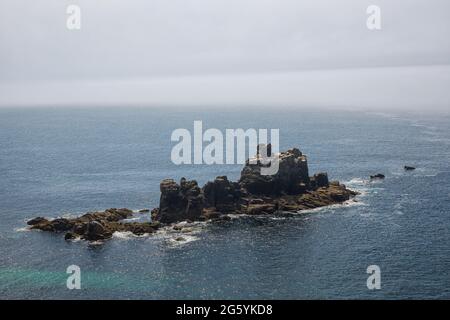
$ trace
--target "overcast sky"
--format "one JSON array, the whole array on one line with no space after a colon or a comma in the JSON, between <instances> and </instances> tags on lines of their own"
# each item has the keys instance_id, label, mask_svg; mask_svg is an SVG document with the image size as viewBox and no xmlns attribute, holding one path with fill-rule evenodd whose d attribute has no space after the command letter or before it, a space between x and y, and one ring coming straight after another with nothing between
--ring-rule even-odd
<instances>
[{"instance_id":1,"label":"overcast sky","mask_svg":"<svg viewBox=\"0 0 450 320\"><path fill-rule=\"evenodd\" d=\"M308 105L389 107L393 106L421 108L427 102L440 109L449 108L450 62L450 2L446 0L310 0L65 0L0 0L0 106L29 105L198 105L274 105L281 104L302 106ZM66 9L71 3L81 7L81 30L67 30L66 25ZM367 7L373 3L381 8L381 30L371 31L366 28Z\"/></svg>"}]
</instances>

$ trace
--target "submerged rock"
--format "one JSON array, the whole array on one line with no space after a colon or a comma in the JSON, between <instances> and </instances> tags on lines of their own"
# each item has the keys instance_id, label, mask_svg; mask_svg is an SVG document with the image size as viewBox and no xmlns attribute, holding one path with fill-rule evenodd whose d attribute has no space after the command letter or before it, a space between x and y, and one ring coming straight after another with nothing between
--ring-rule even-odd
<instances>
[{"instance_id":1,"label":"submerged rock","mask_svg":"<svg viewBox=\"0 0 450 320\"><path fill-rule=\"evenodd\" d=\"M178 185L173 179L165 179L160 184L160 189L161 193L159 210L154 214L155 219L163 223L171 223L188 219L191 220L197 220L202 213L204 205L204 198L202 190L198 186L195 180L188 181L183 177Z\"/></svg>"},{"instance_id":2,"label":"submerged rock","mask_svg":"<svg viewBox=\"0 0 450 320\"><path fill-rule=\"evenodd\" d=\"M374 180L375 179L384 179L385 177L385 175L379 173L375 175L370 175L370 179Z\"/></svg>"}]
</instances>

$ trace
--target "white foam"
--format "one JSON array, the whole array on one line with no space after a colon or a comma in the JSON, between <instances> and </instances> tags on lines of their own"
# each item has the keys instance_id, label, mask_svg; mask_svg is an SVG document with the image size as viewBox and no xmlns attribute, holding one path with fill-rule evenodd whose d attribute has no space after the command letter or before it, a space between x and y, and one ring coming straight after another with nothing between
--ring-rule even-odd
<instances>
[{"instance_id":1,"label":"white foam","mask_svg":"<svg viewBox=\"0 0 450 320\"><path fill-rule=\"evenodd\" d=\"M77 218L86 213L80 212L77 213L64 213L59 217L69 219ZM49 220L55 219L55 217L44 217Z\"/></svg>"},{"instance_id":2,"label":"white foam","mask_svg":"<svg viewBox=\"0 0 450 320\"><path fill-rule=\"evenodd\" d=\"M102 240L98 240L96 241L92 241L87 244L90 246L99 246L104 244L104 241Z\"/></svg>"},{"instance_id":3,"label":"white foam","mask_svg":"<svg viewBox=\"0 0 450 320\"><path fill-rule=\"evenodd\" d=\"M141 220L141 217L135 217L131 218L123 219L122 222L129 222Z\"/></svg>"},{"instance_id":4,"label":"white foam","mask_svg":"<svg viewBox=\"0 0 450 320\"><path fill-rule=\"evenodd\" d=\"M168 238L167 241L167 243L171 246L172 246L176 247L185 245L191 242L199 240L199 238L195 236L191 236L183 234L182 236Z\"/></svg>"},{"instance_id":5,"label":"white foam","mask_svg":"<svg viewBox=\"0 0 450 320\"><path fill-rule=\"evenodd\" d=\"M359 193L358 198L362 198L368 195L369 193L370 192L378 189L382 190L385 188L375 188L371 185L378 183L382 182L381 181L377 182L374 182L370 180L357 177L347 181L343 181L342 183L347 187L358 192Z\"/></svg>"},{"instance_id":6,"label":"white foam","mask_svg":"<svg viewBox=\"0 0 450 320\"><path fill-rule=\"evenodd\" d=\"M173 247L177 247L201 239L197 236L195 236L203 231L208 222L191 222L183 221L178 223L170 225L160 228L153 234L152 233L152 238L160 239L169 246ZM176 230L172 228L175 226L181 227L181 230Z\"/></svg>"},{"instance_id":7,"label":"white foam","mask_svg":"<svg viewBox=\"0 0 450 320\"><path fill-rule=\"evenodd\" d=\"M381 184L384 182L384 179L373 179L369 181L368 180L368 184L372 185L376 185Z\"/></svg>"},{"instance_id":8,"label":"white foam","mask_svg":"<svg viewBox=\"0 0 450 320\"><path fill-rule=\"evenodd\" d=\"M357 177L358 178L352 178L351 180L345 181L344 180L343 184L348 185L366 185L368 181L368 180Z\"/></svg>"},{"instance_id":9,"label":"white foam","mask_svg":"<svg viewBox=\"0 0 450 320\"><path fill-rule=\"evenodd\" d=\"M144 208L141 208L137 209L132 209L132 212L136 214L141 214L143 215L150 214L150 210L148 209ZM142 210L149 210L148 212L139 212Z\"/></svg>"},{"instance_id":10,"label":"white foam","mask_svg":"<svg viewBox=\"0 0 450 320\"><path fill-rule=\"evenodd\" d=\"M141 238L148 237L152 234L146 233L145 233L141 235L137 235L129 231L115 231L113 234L113 238L123 240L127 240L135 238Z\"/></svg>"}]
</instances>

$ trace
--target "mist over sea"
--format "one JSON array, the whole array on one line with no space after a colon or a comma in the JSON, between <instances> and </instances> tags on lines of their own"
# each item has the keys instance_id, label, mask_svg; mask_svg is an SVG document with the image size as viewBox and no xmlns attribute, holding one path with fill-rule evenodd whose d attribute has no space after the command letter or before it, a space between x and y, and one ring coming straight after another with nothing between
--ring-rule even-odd
<instances>
[{"instance_id":1,"label":"mist over sea","mask_svg":"<svg viewBox=\"0 0 450 320\"><path fill-rule=\"evenodd\" d=\"M30 298L39 299L105 298L110 299L209 299L388 298L450 298L450 115L418 113L373 113L367 112L232 108L223 110L143 108L7 108L0 110L0 297L4 299ZM165 178L195 178L201 185L219 175L226 175L233 180L238 179L242 165L174 165L170 159L172 130L179 128L193 129L193 120L202 120L204 129L249 128L280 128L280 150L297 147L308 156L310 172L327 171L331 180L339 180L362 194L346 204L306 212L289 218L269 217L237 217L227 222L199 224L179 242L180 234L164 229L154 235L141 237L119 234L101 245L90 245L84 241L67 242L62 235L26 230L26 221L34 216L56 217L115 207L125 207L135 210L159 206L159 181ZM81 290L68 290L66 268L74 264L81 267ZM377 264L381 269L381 290L368 290L366 267ZM385 181L368 181L369 174L385 173ZM149 220L148 214L136 214L134 220ZM418 167L415 171L404 171L403 165Z\"/></svg>"}]
</instances>

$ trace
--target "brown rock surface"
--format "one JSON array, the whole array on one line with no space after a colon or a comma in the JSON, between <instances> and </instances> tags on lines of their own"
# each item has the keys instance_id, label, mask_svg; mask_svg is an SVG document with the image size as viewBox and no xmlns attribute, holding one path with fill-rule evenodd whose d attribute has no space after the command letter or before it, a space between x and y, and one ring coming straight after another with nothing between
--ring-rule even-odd
<instances>
[{"instance_id":1,"label":"brown rock surface","mask_svg":"<svg viewBox=\"0 0 450 320\"><path fill-rule=\"evenodd\" d=\"M138 235L154 232L159 226L159 223L143 222L122 223L121 220L131 217L133 212L131 210L123 208L121 209L112 208L101 212L90 212L76 218L58 218L51 220L39 217L26 222L31 226L31 229L54 232L66 232L65 237L66 240L80 238L91 241L102 240L110 238L115 231L128 231Z\"/></svg>"},{"instance_id":2,"label":"brown rock surface","mask_svg":"<svg viewBox=\"0 0 450 320\"><path fill-rule=\"evenodd\" d=\"M202 189L196 191L194 195L196 206L195 214L186 214L187 203L191 200L173 180L162 180L161 185L161 200L160 207L152 211L153 217L162 222L175 222L184 220L189 216L189 220L216 220L225 214L231 213L238 214L263 215L284 212L294 212L343 202L358 194L348 189L337 181L329 182L327 173L321 172L309 177L306 155L305 157L299 149L294 148L279 154L279 171L274 175L261 175L262 164L258 161L248 161L242 171L239 182L230 182L226 176L219 176L213 181L207 182ZM254 160L260 157L256 156Z\"/></svg>"},{"instance_id":3,"label":"brown rock surface","mask_svg":"<svg viewBox=\"0 0 450 320\"><path fill-rule=\"evenodd\" d=\"M344 202L358 194L336 181L329 182L327 173L323 172L309 176L306 156L298 149L294 148L279 154L279 171L273 175L261 175L262 163L248 160L242 171L238 182L229 181L226 176L219 176L213 181L207 182L201 189L195 180L181 179L179 184L171 179L166 179L160 182L161 195L159 208L154 208L151 212L152 222L126 222L120 221L132 217L133 211L124 208L120 209L113 208L100 212L90 212L76 218L58 218L51 220L41 217L37 217L27 222L31 229L35 229L53 232L66 232L65 239L80 238L91 241L109 239L115 231L128 231L138 235L152 233L159 228L161 224L170 224L183 221L198 221L202 220L223 221L231 219L227 214L269 215L273 214L288 216L295 212Z\"/></svg>"}]
</instances>

